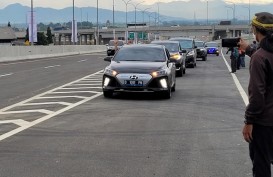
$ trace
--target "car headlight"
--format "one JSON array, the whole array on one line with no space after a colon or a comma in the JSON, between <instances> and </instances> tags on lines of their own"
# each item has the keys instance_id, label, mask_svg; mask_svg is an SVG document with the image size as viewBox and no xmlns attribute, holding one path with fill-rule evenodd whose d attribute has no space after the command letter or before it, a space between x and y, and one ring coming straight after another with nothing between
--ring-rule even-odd
<instances>
[{"instance_id":1,"label":"car headlight","mask_svg":"<svg viewBox=\"0 0 273 177\"><path fill-rule=\"evenodd\" d=\"M104 74L111 75L109 76L114 76L114 77L119 73L117 71L109 69L110 68L107 68L104 70Z\"/></svg>"},{"instance_id":2,"label":"car headlight","mask_svg":"<svg viewBox=\"0 0 273 177\"><path fill-rule=\"evenodd\" d=\"M151 73L152 77L156 78L155 77L165 76L167 73L167 71L165 70L159 70L161 71L156 71Z\"/></svg>"},{"instance_id":3,"label":"car headlight","mask_svg":"<svg viewBox=\"0 0 273 177\"><path fill-rule=\"evenodd\" d=\"M103 84L105 88L106 87L108 86L110 82L110 78L106 77L105 76Z\"/></svg>"},{"instance_id":4,"label":"car headlight","mask_svg":"<svg viewBox=\"0 0 273 177\"><path fill-rule=\"evenodd\" d=\"M194 51L190 51L187 55L187 56L191 56L194 55Z\"/></svg>"},{"instance_id":5,"label":"car headlight","mask_svg":"<svg viewBox=\"0 0 273 177\"><path fill-rule=\"evenodd\" d=\"M182 56L178 53L176 54L171 55L171 58L174 59L179 60L181 57Z\"/></svg>"}]
</instances>

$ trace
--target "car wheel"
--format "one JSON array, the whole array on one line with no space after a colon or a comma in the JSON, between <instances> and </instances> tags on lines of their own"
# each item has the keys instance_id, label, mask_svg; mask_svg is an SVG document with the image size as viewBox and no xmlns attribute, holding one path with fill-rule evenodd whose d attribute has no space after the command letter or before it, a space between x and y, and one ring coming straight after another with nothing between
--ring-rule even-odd
<instances>
[{"instance_id":1,"label":"car wheel","mask_svg":"<svg viewBox=\"0 0 273 177\"><path fill-rule=\"evenodd\" d=\"M168 99L170 99L172 95L172 90L171 92L172 88L168 88L168 90L163 92L163 98Z\"/></svg>"},{"instance_id":2,"label":"car wheel","mask_svg":"<svg viewBox=\"0 0 273 177\"><path fill-rule=\"evenodd\" d=\"M183 67L181 67L179 71L177 71L176 75L179 77L183 77Z\"/></svg>"},{"instance_id":3,"label":"car wheel","mask_svg":"<svg viewBox=\"0 0 273 177\"><path fill-rule=\"evenodd\" d=\"M105 98L112 98L113 96L113 91L103 91L103 94Z\"/></svg>"},{"instance_id":4,"label":"car wheel","mask_svg":"<svg viewBox=\"0 0 273 177\"><path fill-rule=\"evenodd\" d=\"M176 90L176 84L174 83L173 87L171 89L172 92L175 92Z\"/></svg>"},{"instance_id":5,"label":"car wheel","mask_svg":"<svg viewBox=\"0 0 273 177\"><path fill-rule=\"evenodd\" d=\"M201 59L204 61L208 60L207 59L207 56L205 56Z\"/></svg>"}]
</instances>

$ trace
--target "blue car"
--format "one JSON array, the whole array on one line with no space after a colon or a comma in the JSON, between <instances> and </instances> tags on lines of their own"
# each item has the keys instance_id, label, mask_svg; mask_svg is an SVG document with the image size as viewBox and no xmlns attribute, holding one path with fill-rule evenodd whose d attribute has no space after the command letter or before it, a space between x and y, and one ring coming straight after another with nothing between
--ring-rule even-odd
<instances>
[{"instance_id":1,"label":"blue car","mask_svg":"<svg viewBox=\"0 0 273 177\"><path fill-rule=\"evenodd\" d=\"M216 56L219 56L219 46L217 42L207 42L206 44L207 54L216 54Z\"/></svg>"}]
</instances>

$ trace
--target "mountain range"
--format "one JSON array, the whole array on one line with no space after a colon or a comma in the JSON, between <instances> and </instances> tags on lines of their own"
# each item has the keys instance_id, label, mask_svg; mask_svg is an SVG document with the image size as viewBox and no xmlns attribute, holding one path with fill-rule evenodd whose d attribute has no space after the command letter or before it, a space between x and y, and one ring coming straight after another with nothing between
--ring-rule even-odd
<instances>
[{"instance_id":1,"label":"mountain range","mask_svg":"<svg viewBox=\"0 0 273 177\"><path fill-rule=\"evenodd\" d=\"M188 1L175 1L167 3L160 3L160 21L176 21L188 19L189 20L201 19L204 20L207 18L207 2L199 0L192 0ZM55 9L51 8L35 7L34 10L36 13L36 21L45 23L54 22L60 22L60 23L72 21L72 7L68 7L63 9ZM12 4L0 10L0 24L6 24L10 21L12 23L26 23L27 19L27 15L30 11L30 7L24 6L20 4ZM209 14L209 19L233 19L233 6L222 1L218 0L210 1L209 2L208 10ZM81 8L75 7L75 19L78 21L90 21L96 24L96 7L85 7ZM243 20L247 20L249 16L249 10L247 4L241 4L237 3L235 7L235 18ZM262 4L251 4L251 16L257 12L263 11L267 11L273 13L273 3L264 5ZM112 10L104 9L99 8L99 22L104 24L108 20L112 23ZM123 11L115 11L115 23L124 23L126 18L126 13ZM148 15L143 15L142 11L137 11L137 22L142 22L144 16L144 21L148 22L149 20ZM135 22L135 11L128 11L128 22ZM154 17L157 15L155 13L151 15L150 21L155 21ZM157 5L143 6L141 8L150 8Z\"/></svg>"}]
</instances>

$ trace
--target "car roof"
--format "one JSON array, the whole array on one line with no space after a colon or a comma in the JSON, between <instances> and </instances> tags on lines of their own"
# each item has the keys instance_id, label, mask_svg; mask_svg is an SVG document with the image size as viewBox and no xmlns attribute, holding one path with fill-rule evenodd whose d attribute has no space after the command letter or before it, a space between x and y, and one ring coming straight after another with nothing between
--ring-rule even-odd
<instances>
[{"instance_id":1,"label":"car roof","mask_svg":"<svg viewBox=\"0 0 273 177\"><path fill-rule=\"evenodd\" d=\"M159 41L152 41L151 44L155 44L168 43L179 44L179 42L177 41L163 40Z\"/></svg>"},{"instance_id":2,"label":"car roof","mask_svg":"<svg viewBox=\"0 0 273 177\"><path fill-rule=\"evenodd\" d=\"M130 45L126 45L122 47L126 49L127 48L157 48L162 49L166 48L162 45L150 44L134 44Z\"/></svg>"},{"instance_id":3,"label":"car roof","mask_svg":"<svg viewBox=\"0 0 273 177\"><path fill-rule=\"evenodd\" d=\"M168 39L171 40L189 40L193 41L195 39L183 37L175 37L173 38Z\"/></svg>"}]
</instances>

